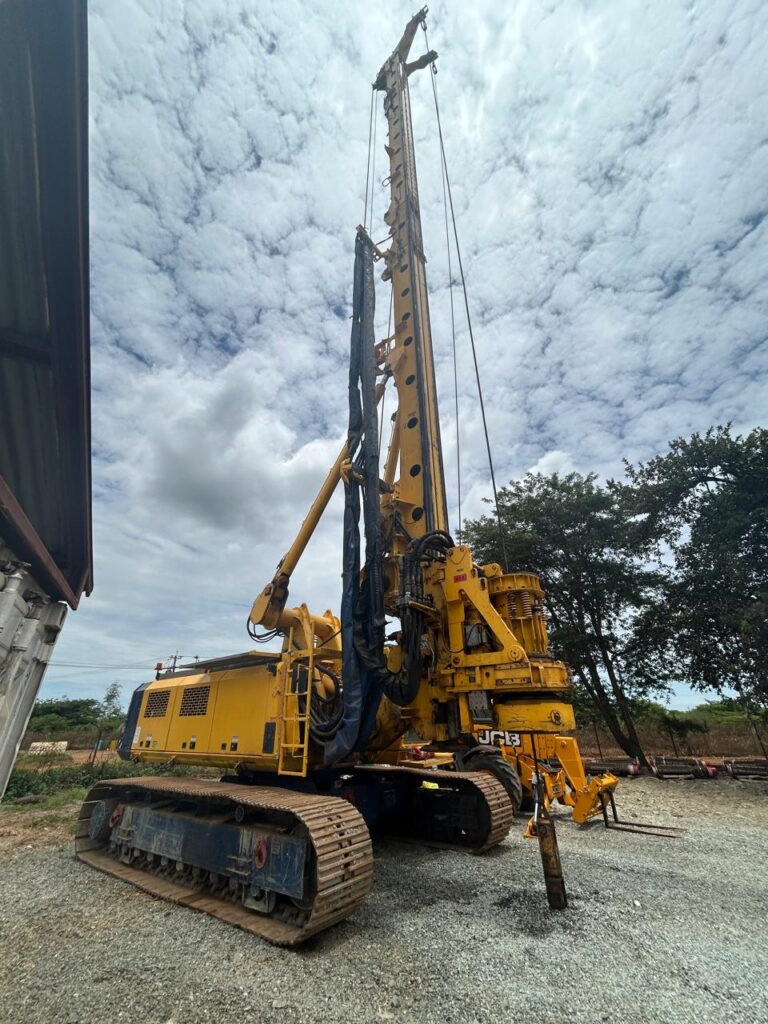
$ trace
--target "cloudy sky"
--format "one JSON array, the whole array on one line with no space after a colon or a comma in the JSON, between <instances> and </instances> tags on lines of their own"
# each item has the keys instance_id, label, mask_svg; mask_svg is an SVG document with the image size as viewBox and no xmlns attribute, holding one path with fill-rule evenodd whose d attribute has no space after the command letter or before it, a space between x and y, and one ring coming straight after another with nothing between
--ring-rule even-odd
<instances>
[{"instance_id":1,"label":"cloudy sky","mask_svg":"<svg viewBox=\"0 0 768 1024\"><path fill-rule=\"evenodd\" d=\"M116 678L129 690L173 652L201 657L248 649L245 614L290 541L343 439L354 232L363 215L371 81L396 42L415 5L247 0L92 0L90 5L92 289L95 589L65 628L41 695L98 695ZM503 482L530 469L619 472L622 458L645 459L662 450L669 438L730 420L742 430L764 422L768 406L765 257L768 199L768 5L758 0L535 0L504 4L489 1L471 5L434 3L429 15L430 45L438 51L440 105L498 478ZM447 268L434 109L428 71L411 83L444 442L454 528L456 483ZM337 605L340 586L340 507L334 505L293 578L292 596L320 610ZM466 331L459 333L464 514L477 514L489 486ZM384 117L378 112L373 237L384 237ZM389 296L381 284L378 303L383 335Z\"/></svg>"}]
</instances>

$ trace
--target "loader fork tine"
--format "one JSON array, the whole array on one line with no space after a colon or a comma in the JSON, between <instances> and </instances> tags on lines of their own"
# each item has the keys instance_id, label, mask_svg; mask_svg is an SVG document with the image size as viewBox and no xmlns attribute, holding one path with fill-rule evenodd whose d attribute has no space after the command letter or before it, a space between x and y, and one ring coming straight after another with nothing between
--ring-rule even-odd
<instances>
[{"instance_id":1,"label":"loader fork tine","mask_svg":"<svg viewBox=\"0 0 768 1024\"><path fill-rule=\"evenodd\" d=\"M654 837L676 839L681 838L686 828L633 821L620 820L618 814L613 793L612 791L600 794L600 800L605 828L609 830L629 832L635 834L644 834ZM611 810L611 819L608 814L608 805Z\"/></svg>"}]
</instances>

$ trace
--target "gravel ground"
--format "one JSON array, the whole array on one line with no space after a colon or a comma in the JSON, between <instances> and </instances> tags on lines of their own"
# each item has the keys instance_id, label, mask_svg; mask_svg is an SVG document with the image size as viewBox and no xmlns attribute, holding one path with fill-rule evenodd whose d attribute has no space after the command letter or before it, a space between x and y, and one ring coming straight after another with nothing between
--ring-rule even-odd
<instances>
[{"instance_id":1,"label":"gravel ground","mask_svg":"<svg viewBox=\"0 0 768 1024\"><path fill-rule=\"evenodd\" d=\"M545 903L537 849L517 832L496 850L479 857L388 842L377 843L374 889L357 915L295 952L279 949L203 915L163 903L74 861L59 836L5 848L0 865L0 1022L140 1021L161 1024L210 1021L471 1022L666 1024L764 1024L768 1019L766 828L768 824L768 786L760 782L639 780L621 783L618 805L625 816L686 826L684 839L672 841L605 832L600 825L578 830L565 816L559 819L558 835L570 900L567 912L550 912Z\"/></svg>"}]
</instances>

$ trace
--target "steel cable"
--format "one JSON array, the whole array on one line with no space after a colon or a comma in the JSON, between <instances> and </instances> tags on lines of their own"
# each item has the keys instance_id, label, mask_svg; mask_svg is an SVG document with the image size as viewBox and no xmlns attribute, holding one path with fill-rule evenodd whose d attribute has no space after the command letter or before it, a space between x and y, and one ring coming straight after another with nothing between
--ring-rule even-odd
<instances>
[{"instance_id":1,"label":"steel cable","mask_svg":"<svg viewBox=\"0 0 768 1024\"><path fill-rule=\"evenodd\" d=\"M447 258L448 264L449 288L452 340L452 349L454 388L454 396L456 427L457 496L458 514L458 540L460 545L462 540L461 487L461 460L457 362L455 318L453 291L453 278L448 218L448 205L446 193L445 168L441 159L441 175L443 195Z\"/></svg>"},{"instance_id":2,"label":"steel cable","mask_svg":"<svg viewBox=\"0 0 768 1024\"><path fill-rule=\"evenodd\" d=\"M374 105L375 92L372 88L371 95L371 106L369 118L369 131L366 176L366 185L364 207L363 225L365 227L367 220L369 185L371 174L371 153L373 129Z\"/></svg>"},{"instance_id":3,"label":"steel cable","mask_svg":"<svg viewBox=\"0 0 768 1024\"><path fill-rule=\"evenodd\" d=\"M437 70L433 61L431 79L435 106L443 174L449 202L458 264L460 272L468 329L471 346L487 452L502 555L505 569L508 561L507 556L505 538L500 509L483 395L465 279L458 235L442 130L436 83ZM425 44L429 52L426 23L422 22L422 26L425 34Z\"/></svg>"}]
</instances>

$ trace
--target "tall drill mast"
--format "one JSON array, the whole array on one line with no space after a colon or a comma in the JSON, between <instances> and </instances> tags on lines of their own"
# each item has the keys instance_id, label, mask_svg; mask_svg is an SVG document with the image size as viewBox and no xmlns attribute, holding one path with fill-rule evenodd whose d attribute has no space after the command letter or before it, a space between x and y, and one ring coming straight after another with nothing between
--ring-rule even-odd
<instances>
[{"instance_id":1,"label":"tall drill mast","mask_svg":"<svg viewBox=\"0 0 768 1024\"><path fill-rule=\"evenodd\" d=\"M372 88L383 93L388 125L388 140L390 204L384 218L390 229L391 247L383 252L373 245L374 257L387 265L381 277L392 284L394 332L376 346L375 360L383 376L393 376L398 398L383 476L382 513L388 523L386 557L401 556L411 541L432 532L449 530L423 245L408 83L409 75L432 64L438 55L432 50L410 63L407 59L418 28L425 23L426 7L409 20L400 42L380 70ZM289 629L295 618L285 613L290 578L336 487L350 454L345 443L299 532L272 579L254 602L249 618L253 627ZM398 587L397 572L388 572L387 585L390 608Z\"/></svg>"},{"instance_id":2,"label":"tall drill mast","mask_svg":"<svg viewBox=\"0 0 768 1024\"><path fill-rule=\"evenodd\" d=\"M435 530L448 530L448 521L423 243L408 84L410 73L431 65L438 55L433 50L409 64L407 60L417 29L425 21L426 7L410 20L399 43L380 71L373 88L385 92L384 107L388 124L388 140L390 204L384 218L391 231L391 247L381 255L387 264L382 279L391 280L393 292L394 332L377 350L378 361L393 377L399 398L384 475L385 483L393 488L391 500L384 499L384 510L396 513L407 534L413 538Z\"/></svg>"}]
</instances>

